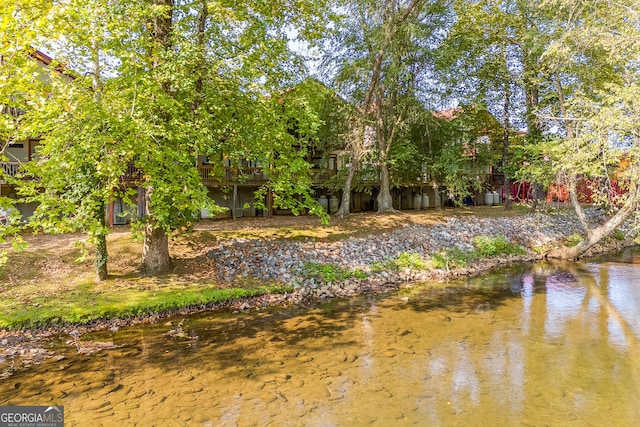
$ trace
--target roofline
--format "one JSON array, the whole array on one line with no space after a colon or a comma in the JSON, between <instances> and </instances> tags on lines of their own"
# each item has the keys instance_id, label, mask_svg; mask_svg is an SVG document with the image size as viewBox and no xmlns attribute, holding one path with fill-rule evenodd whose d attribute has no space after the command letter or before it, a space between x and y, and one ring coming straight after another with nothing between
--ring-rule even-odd
<instances>
[{"instance_id":1,"label":"roofline","mask_svg":"<svg viewBox=\"0 0 640 427\"><path fill-rule=\"evenodd\" d=\"M37 49L32 50L34 51L29 52L29 56L41 62L45 65L50 65L53 61L53 59L41 51Z\"/></svg>"},{"instance_id":2,"label":"roofline","mask_svg":"<svg viewBox=\"0 0 640 427\"><path fill-rule=\"evenodd\" d=\"M28 55L45 66L50 66L51 64L55 64L54 70L72 79L76 79L78 77L71 72L70 72L65 65L56 61L51 57L43 52L35 48L31 48L32 50L28 52Z\"/></svg>"}]
</instances>

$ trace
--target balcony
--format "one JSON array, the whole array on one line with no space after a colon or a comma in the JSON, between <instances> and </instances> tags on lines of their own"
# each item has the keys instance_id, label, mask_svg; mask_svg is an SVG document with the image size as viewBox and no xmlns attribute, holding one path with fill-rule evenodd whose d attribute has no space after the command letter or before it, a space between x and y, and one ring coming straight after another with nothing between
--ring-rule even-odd
<instances>
[{"instance_id":1,"label":"balcony","mask_svg":"<svg viewBox=\"0 0 640 427\"><path fill-rule=\"evenodd\" d=\"M210 184L221 184L225 185L232 184L256 185L257 186L265 184L269 179L269 174L264 168L250 167L244 167L240 168L228 167L221 168L213 165L198 165L197 168L202 180ZM121 182L128 185L139 185L144 179L144 173L132 164L128 164L125 172L121 178ZM313 184L324 184L336 174L337 170L325 169L310 169ZM0 162L0 166L6 176L15 177L21 165L21 162ZM219 175L222 170L222 176Z\"/></svg>"},{"instance_id":2,"label":"balcony","mask_svg":"<svg viewBox=\"0 0 640 427\"><path fill-rule=\"evenodd\" d=\"M311 169L310 171L313 184L324 184L328 182L331 178L337 174L337 171L334 169Z\"/></svg>"},{"instance_id":3,"label":"balcony","mask_svg":"<svg viewBox=\"0 0 640 427\"><path fill-rule=\"evenodd\" d=\"M140 183L143 179L143 175L142 171L137 168L132 164L128 164L127 169L121 179L122 183L131 184Z\"/></svg>"},{"instance_id":4,"label":"balcony","mask_svg":"<svg viewBox=\"0 0 640 427\"><path fill-rule=\"evenodd\" d=\"M263 185L269 180L269 172L263 168L251 167L243 167L239 168L229 167L220 168L213 165L199 165L198 168L201 179L209 183L228 184ZM313 184L324 184L336 174L337 170L323 169L310 169ZM218 176L220 170L224 171L222 177Z\"/></svg>"},{"instance_id":5,"label":"balcony","mask_svg":"<svg viewBox=\"0 0 640 427\"><path fill-rule=\"evenodd\" d=\"M197 165L202 180L212 183L229 184L261 185L268 181L268 174L263 168L251 167L243 167L239 168L231 167L226 167L222 168L212 165ZM223 176L219 175L219 170L223 170Z\"/></svg>"},{"instance_id":6,"label":"balcony","mask_svg":"<svg viewBox=\"0 0 640 427\"><path fill-rule=\"evenodd\" d=\"M20 162L0 162L0 166L2 170L6 176L14 177L17 175L19 168L21 164Z\"/></svg>"}]
</instances>

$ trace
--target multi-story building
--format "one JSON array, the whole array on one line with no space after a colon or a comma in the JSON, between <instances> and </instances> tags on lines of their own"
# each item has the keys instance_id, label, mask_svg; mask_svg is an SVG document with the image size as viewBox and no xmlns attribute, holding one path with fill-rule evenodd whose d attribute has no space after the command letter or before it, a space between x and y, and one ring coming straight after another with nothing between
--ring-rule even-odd
<instances>
[{"instance_id":1,"label":"multi-story building","mask_svg":"<svg viewBox=\"0 0 640 427\"><path fill-rule=\"evenodd\" d=\"M215 217L268 216L288 213L274 208L271 194L267 191L265 198L257 204L255 196L257 190L269 183L270 165L256 160L244 160L234 165L227 158L210 159L205 156L198 156L193 165L198 169L203 184L207 187L209 196L219 206L227 208L226 213L214 215L206 211L200 212L203 219ZM347 168L350 153L342 148L337 136L341 131L334 129L331 133L335 140L330 144L325 144L323 149L316 147L307 147L309 165L316 200L331 213L337 210L341 194L340 172ZM444 188L441 194L436 194L431 185L433 179L421 170L408 182L397 183L392 190L395 209L416 209L435 206L434 199L447 193ZM9 180L18 175L21 165L35 158L40 140L33 138L7 144L3 151L5 161L0 162L3 174L0 178L0 196L16 198L15 186ZM359 186L354 186L350 207L352 212L375 210L375 196L380 184L380 174L374 161L360 167ZM107 215L109 224L125 224L132 215L141 215L144 211L135 198L127 201L117 199L108 206ZM142 186L143 175L131 164L121 179L122 185L134 188ZM435 113L436 118L448 121L456 120L463 111L455 109ZM31 55L40 66L47 67L54 61L42 52L34 51ZM36 208L35 204L17 202L16 206L24 218L28 218ZM499 174L489 165L486 177L481 177L491 185L499 185ZM325 117L326 123L335 127L340 118ZM482 134L472 145L487 143L488 137ZM318 90L330 91L321 83L314 80L309 84L318 85ZM473 154L465 153L470 158L475 156L475 150ZM479 204L483 203L482 197L477 197ZM67 72L59 66L60 73ZM262 210L257 206L265 206Z\"/></svg>"},{"instance_id":2,"label":"multi-story building","mask_svg":"<svg viewBox=\"0 0 640 427\"><path fill-rule=\"evenodd\" d=\"M28 138L28 139L16 141L0 141L0 155L4 155L4 161L0 161L0 196L16 199L15 185L10 182L18 174L21 165L32 160L36 154L38 146L40 142L40 138ZM54 62L52 58L39 50L34 50L28 54L35 62L41 68L49 67ZM16 206L24 218L28 218L33 212L36 206L34 203L22 203L18 202ZM2 114L6 114L14 116L14 121L18 122L20 117L24 112L17 108L5 105L0 109ZM66 78L72 79L73 75L67 72L64 67L57 65L54 69ZM37 73L35 78L41 80L47 79L45 72Z\"/></svg>"}]
</instances>

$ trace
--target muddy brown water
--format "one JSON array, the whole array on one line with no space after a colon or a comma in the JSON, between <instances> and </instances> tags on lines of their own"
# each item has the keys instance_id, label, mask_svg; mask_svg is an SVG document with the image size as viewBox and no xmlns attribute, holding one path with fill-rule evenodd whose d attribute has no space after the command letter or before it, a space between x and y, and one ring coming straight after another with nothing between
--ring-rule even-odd
<instances>
[{"instance_id":1,"label":"muddy brown water","mask_svg":"<svg viewBox=\"0 0 640 427\"><path fill-rule=\"evenodd\" d=\"M540 264L514 267L465 282L446 284L426 284L390 294L335 301L313 307L282 308L246 313L211 313L182 319L173 319L171 323L82 336L77 343L64 343L70 337L62 337L54 349L65 354L64 360L51 360L0 381L0 405L64 405L66 426L309 426L408 425L459 426L512 425L637 425L640 418L640 254L628 251L615 257L573 264ZM118 347L90 354L78 353L92 342L111 343Z\"/></svg>"}]
</instances>

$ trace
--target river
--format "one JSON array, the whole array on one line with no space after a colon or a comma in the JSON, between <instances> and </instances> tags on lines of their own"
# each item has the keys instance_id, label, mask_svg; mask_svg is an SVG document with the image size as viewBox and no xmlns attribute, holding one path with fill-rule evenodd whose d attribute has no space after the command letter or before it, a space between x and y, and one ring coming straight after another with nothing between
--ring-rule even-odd
<instances>
[{"instance_id":1,"label":"river","mask_svg":"<svg viewBox=\"0 0 640 427\"><path fill-rule=\"evenodd\" d=\"M82 336L78 342L57 343L57 351L64 349L64 359L53 359L0 381L0 405L63 405L67 426L321 426L400 425L459 426L512 425L638 425L640 406L637 395L640 385L640 252L628 251L617 255L578 263L519 265L462 282L442 284L428 283L385 295L370 295L308 307L279 308L239 313L221 312L174 319L154 325ZM88 341L113 344L116 348L91 353L86 350Z\"/></svg>"}]
</instances>

